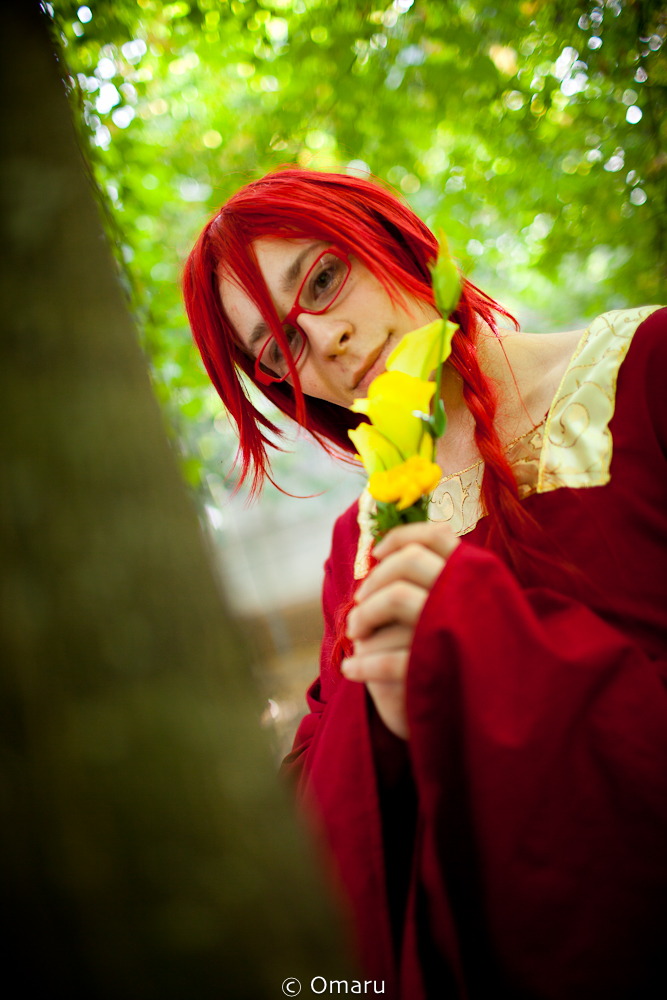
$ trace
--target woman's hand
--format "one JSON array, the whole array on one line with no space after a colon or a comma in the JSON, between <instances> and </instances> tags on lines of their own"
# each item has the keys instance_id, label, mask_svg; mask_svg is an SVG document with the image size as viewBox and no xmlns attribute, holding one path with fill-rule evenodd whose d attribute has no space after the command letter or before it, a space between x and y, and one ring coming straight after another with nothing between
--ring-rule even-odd
<instances>
[{"instance_id":1,"label":"woman's hand","mask_svg":"<svg viewBox=\"0 0 667 1000\"><path fill-rule=\"evenodd\" d=\"M405 698L406 673L415 627L430 591L452 553L460 543L447 525L436 522L420 522L393 528L374 549L378 564L361 584L356 594L356 606L348 616L347 633L354 644L354 654L343 661L342 672L348 679L366 683L377 710L385 725L397 736L407 740L408 734Z\"/></svg>"}]
</instances>

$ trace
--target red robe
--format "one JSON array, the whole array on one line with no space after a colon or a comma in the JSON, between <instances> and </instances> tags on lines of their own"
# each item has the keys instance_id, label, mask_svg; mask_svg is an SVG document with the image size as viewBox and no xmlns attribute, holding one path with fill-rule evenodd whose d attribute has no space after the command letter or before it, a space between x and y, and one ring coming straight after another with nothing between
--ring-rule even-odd
<instances>
[{"instance_id":1,"label":"red robe","mask_svg":"<svg viewBox=\"0 0 667 1000\"><path fill-rule=\"evenodd\" d=\"M363 685L342 679L331 659L336 612L354 593L353 566L359 535L356 504L337 521L324 584L325 633L320 676L308 693L310 711L301 724L287 766L300 773L301 794L322 824L334 871L349 901L366 978L385 982L385 995L404 1000L444 997L608 1000L667 996L667 446L667 310L659 310L639 326L618 374L610 480L606 485L533 494L522 502L541 527L545 559L533 559L521 583L487 542L488 520L484 517L464 539L433 588L417 625L407 677L408 743L393 738L378 719Z\"/></svg>"}]
</instances>

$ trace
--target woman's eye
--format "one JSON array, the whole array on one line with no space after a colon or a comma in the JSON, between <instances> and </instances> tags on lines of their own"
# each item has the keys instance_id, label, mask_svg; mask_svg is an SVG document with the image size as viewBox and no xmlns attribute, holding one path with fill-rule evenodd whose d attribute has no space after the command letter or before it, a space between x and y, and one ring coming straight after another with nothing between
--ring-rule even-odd
<instances>
[{"instance_id":1,"label":"woman's eye","mask_svg":"<svg viewBox=\"0 0 667 1000\"><path fill-rule=\"evenodd\" d=\"M312 301L320 301L325 298L334 281L334 276L331 268L327 268L318 272L313 278L311 282L310 294Z\"/></svg>"},{"instance_id":2,"label":"woman's eye","mask_svg":"<svg viewBox=\"0 0 667 1000\"><path fill-rule=\"evenodd\" d=\"M285 356L283 351L274 336L267 352L273 364L281 364L285 362ZM283 329L288 347L290 347L298 336L296 329L292 327L285 326Z\"/></svg>"},{"instance_id":3,"label":"woman's eye","mask_svg":"<svg viewBox=\"0 0 667 1000\"><path fill-rule=\"evenodd\" d=\"M320 273L317 277L315 283L318 288L325 290L331 280L331 272L328 270Z\"/></svg>"},{"instance_id":4,"label":"woman's eye","mask_svg":"<svg viewBox=\"0 0 667 1000\"><path fill-rule=\"evenodd\" d=\"M330 256L324 258L321 263L321 267L311 280L310 285L310 295L313 301L320 303L333 296L340 286L345 271L344 264L336 257Z\"/></svg>"},{"instance_id":5,"label":"woman's eye","mask_svg":"<svg viewBox=\"0 0 667 1000\"><path fill-rule=\"evenodd\" d=\"M283 353L275 338L273 338L269 349L269 353L272 363L280 363L283 359Z\"/></svg>"}]
</instances>

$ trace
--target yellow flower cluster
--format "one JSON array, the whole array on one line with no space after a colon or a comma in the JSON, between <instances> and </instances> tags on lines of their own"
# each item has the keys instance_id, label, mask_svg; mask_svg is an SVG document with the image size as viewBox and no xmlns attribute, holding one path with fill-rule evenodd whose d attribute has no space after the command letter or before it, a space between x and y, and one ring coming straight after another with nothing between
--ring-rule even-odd
<instances>
[{"instance_id":1,"label":"yellow flower cluster","mask_svg":"<svg viewBox=\"0 0 667 1000\"><path fill-rule=\"evenodd\" d=\"M458 327L447 319L455 308L461 293L461 280L449 253L445 237L442 233L437 263L431 269L436 307L443 317L404 336L387 360L386 371L370 383L367 398L354 401L351 409L366 416L371 420L348 432L369 475L369 491L377 501L389 505L377 514L376 533L381 535L402 519L396 520L396 511L405 511L434 489L441 478L441 469L434 463L436 439L442 435L446 427L446 416L441 399L436 399L432 416L429 410L437 385L428 378L438 369L437 384L441 384L441 366L450 355L452 338ZM419 519L426 518L426 507L422 504L412 512Z\"/></svg>"},{"instance_id":2,"label":"yellow flower cluster","mask_svg":"<svg viewBox=\"0 0 667 1000\"><path fill-rule=\"evenodd\" d=\"M370 477L369 488L375 499L387 502L398 500L398 509L404 509L435 487L440 477L440 468L434 464L435 442L425 427L422 416L427 419L436 384L427 378L450 354L452 337L457 327L450 322L439 319L406 335L388 358L386 371L373 380L368 390L368 397L355 401L351 409L368 416L371 422L361 424L349 434Z\"/></svg>"},{"instance_id":3,"label":"yellow flower cluster","mask_svg":"<svg viewBox=\"0 0 667 1000\"><path fill-rule=\"evenodd\" d=\"M368 390L368 398L354 401L352 409L369 417L371 424L361 424L357 429L349 431L349 435L356 447L369 474L381 469L389 469L413 455L424 453L427 458L433 458L433 441L430 435L424 433L424 425L417 413L428 415L431 399L435 390L435 384L411 376L399 371L387 371L373 380Z\"/></svg>"},{"instance_id":4,"label":"yellow flower cluster","mask_svg":"<svg viewBox=\"0 0 667 1000\"><path fill-rule=\"evenodd\" d=\"M397 510L403 510L413 505L422 495L430 493L437 485L441 477L441 470L438 465L420 456L413 456L406 461L386 471L377 471L372 474L369 481L369 491L376 500L387 503L397 503Z\"/></svg>"}]
</instances>

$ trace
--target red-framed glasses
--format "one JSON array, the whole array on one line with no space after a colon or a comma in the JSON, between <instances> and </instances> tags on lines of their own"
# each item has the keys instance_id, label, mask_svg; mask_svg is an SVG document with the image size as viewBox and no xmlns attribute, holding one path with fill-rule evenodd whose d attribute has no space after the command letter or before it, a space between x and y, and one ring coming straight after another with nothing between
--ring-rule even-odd
<instances>
[{"instance_id":1,"label":"red-framed glasses","mask_svg":"<svg viewBox=\"0 0 667 1000\"><path fill-rule=\"evenodd\" d=\"M338 298L349 276L350 264L347 254L334 247L330 247L319 256L308 271L297 293L294 303L282 323L287 347L295 365L300 360L307 343L306 335L297 323L297 318L301 313L318 314L326 312ZM289 361L275 337L270 335L255 361L255 374L257 381L264 385L284 381L290 373Z\"/></svg>"}]
</instances>

